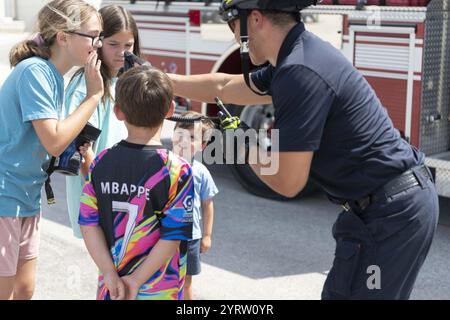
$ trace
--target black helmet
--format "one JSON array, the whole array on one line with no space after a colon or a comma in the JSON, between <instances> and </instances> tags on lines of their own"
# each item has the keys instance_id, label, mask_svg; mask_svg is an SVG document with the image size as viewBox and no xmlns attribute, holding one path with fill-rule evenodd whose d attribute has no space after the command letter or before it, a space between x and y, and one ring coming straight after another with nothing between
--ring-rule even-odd
<instances>
[{"instance_id":1,"label":"black helmet","mask_svg":"<svg viewBox=\"0 0 450 320\"><path fill-rule=\"evenodd\" d=\"M289 13L295 13L311 5L315 5L320 0L222 0L219 12L223 20L226 22L239 18L241 22L240 35L242 68L245 82L252 92L258 95L264 95L268 92L262 93L255 90L251 87L249 78L250 68L250 59L249 54L247 26L246 20L249 13L252 9L267 10L271 10Z\"/></svg>"},{"instance_id":2,"label":"black helmet","mask_svg":"<svg viewBox=\"0 0 450 320\"><path fill-rule=\"evenodd\" d=\"M249 10L253 9L268 10L275 10L285 12L297 12L311 5L317 4L318 0L222 0L220 8L220 14L223 20L227 22L238 17L239 15L239 10Z\"/></svg>"}]
</instances>

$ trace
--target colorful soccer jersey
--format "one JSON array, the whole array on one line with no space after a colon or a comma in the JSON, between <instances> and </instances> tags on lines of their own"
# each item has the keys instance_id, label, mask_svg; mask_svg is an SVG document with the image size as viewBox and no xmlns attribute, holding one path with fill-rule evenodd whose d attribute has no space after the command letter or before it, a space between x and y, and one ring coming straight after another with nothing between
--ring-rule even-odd
<instances>
[{"instance_id":1,"label":"colorful soccer jersey","mask_svg":"<svg viewBox=\"0 0 450 320\"><path fill-rule=\"evenodd\" d=\"M100 226L103 231L119 276L131 274L146 258L159 239L169 240L189 240L192 235L192 211L194 194L192 172L191 168L187 162L161 147L137 145L123 141L112 148L102 152L93 163L81 198L79 224L86 226ZM182 241L180 247L176 254L163 265L140 289L137 299L181 299L186 270L186 243ZM103 277L100 273L97 299L109 299L109 294L103 282Z\"/></svg>"}]
</instances>

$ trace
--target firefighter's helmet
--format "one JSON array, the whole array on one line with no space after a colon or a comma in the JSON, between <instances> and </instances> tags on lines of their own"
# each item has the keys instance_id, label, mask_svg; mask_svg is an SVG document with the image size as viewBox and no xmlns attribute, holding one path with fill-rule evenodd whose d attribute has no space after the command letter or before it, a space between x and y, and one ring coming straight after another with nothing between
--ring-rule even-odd
<instances>
[{"instance_id":1,"label":"firefighter's helmet","mask_svg":"<svg viewBox=\"0 0 450 320\"><path fill-rule=\"evenodd\" d=\"M318 0L222 0L220 8L220 13L223 20L227 22L234 19L238 18L240 10L249 10L253 9L266 10L272 10L286 12L297 12L311 5L317 4Z\"/></svg>"}]
</instances>

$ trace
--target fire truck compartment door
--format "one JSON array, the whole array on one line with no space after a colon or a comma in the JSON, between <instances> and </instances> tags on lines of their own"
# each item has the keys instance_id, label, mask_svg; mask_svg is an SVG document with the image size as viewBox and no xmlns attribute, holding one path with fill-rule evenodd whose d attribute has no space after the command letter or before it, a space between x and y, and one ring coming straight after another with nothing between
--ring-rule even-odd
<instances>
[{"instance_id":1,"label":"fire truck compartment door","mask_svg":"<svg viewBox=\"0 0 450 320\"><path fill-rule=\"evenodd\" d=\"M382 102L387 109L396 127L404 134L405 138L409 141L411 137L411 127L412 119L415 73L420 73L422 66L420 62L422 53L422 48L416 48L416 28L410 25L406 26L378 26L356 25L349 24L349 44L346 50L348 57L355 67L359 69L377 91Z\"/></svg>"}]
</instances>

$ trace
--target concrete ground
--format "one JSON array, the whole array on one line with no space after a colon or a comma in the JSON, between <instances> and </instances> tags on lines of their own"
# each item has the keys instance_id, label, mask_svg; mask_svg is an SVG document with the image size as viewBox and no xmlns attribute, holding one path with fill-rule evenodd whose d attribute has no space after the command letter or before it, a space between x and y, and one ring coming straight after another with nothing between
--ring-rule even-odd
<instances>
[{"instance_id":1,"label":"concrete ground","mask_svg":"<svg viewBox=\"0 0 450 320\"><path fill-rule=\"evenodd\" d=\"M215 201L215 222L212 251L203 256L202 274L194 278L196 298L204 299L319 299L322 285L332 257L334 243L329 235L329 228L335 215L335 208L320 197L306 200L303 206L309 214L302 218L298 211L297 203L282 203L263 199L247 194L229 175L226 168L216 168L213 174L220 191ZM54 176L57 204L53 207L43 206L44 219L42 225L43 242L38 267L37 289L35 299L91 299L95 294L96 270L87 253L81 240L76 240L71 234L65 206L64 180L62 176ZM296 239L305 237L310 239L299 243ZM324 228L318 227L317 223L330 225ZM312 243L316 250L310 251ZM325 214L316 215L317 210ZM279 215L279 220L274 218L275 214ZM253 209L242 210L246 207ZM308 228L301 227L308 224Z\"/></svg>"},{"instance_id":2,"label":"concrete ground","mask_svg":"<svg viewBox=\"0 0 450 320\"><path fill-rule=\"evenodd\" d=\"M195 295L197 299L227 300L232 299L263 299L267 300L280 299L320 299L321 289L332 262L334 251L334 241L331 236L331 227L340 209L331 204L320 194L303 199L286 202L281 202L264 199L249 194L235 181L225 166L214 166L210 168L220 192L215 199L215 218L212 250L202 257L202 273L194 278ZM96 270L81 240L74 239L70 228L65 205L65 189L64 178L60 175L55 175L53 180L57 203L53 206L43 205L42 235L41 254L38 265L37 289L34 299L93 299L95 295L96 279ZM420 273L411 299L450 299L450 278L448 266L450 259L450 224L441 219L430 253ZM448 217L449 213L442 215Z\"/></svg>"}]
</instances>

